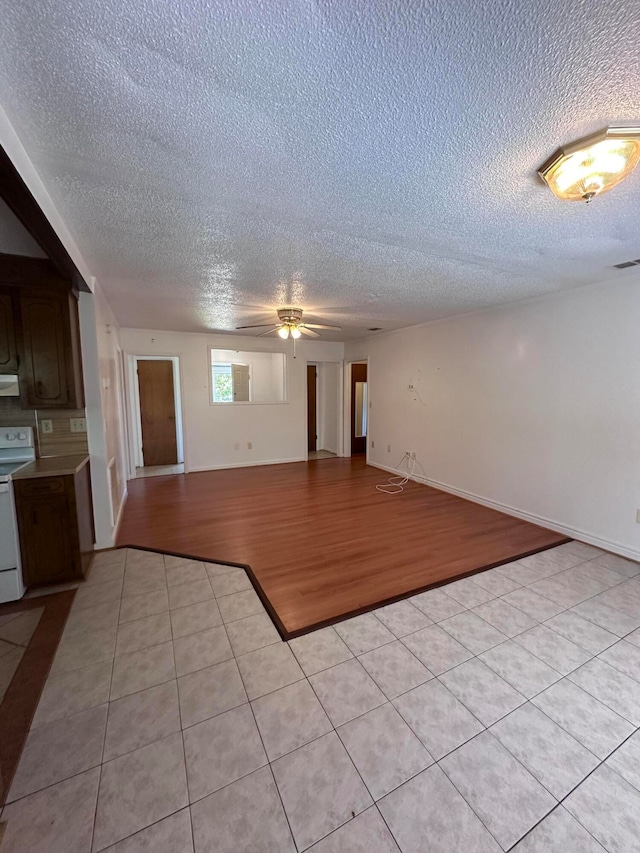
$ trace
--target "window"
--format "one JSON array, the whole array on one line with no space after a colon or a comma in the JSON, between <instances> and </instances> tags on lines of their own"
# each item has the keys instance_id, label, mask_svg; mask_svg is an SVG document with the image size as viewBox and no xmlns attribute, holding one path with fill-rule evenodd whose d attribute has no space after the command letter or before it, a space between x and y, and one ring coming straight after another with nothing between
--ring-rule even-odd
<instances>
[{"instance_id":1,"label":"window","mask_svg":"<svg viewBox=\"0 0 640 853\"><path fill-rule=\"evenodd\" d=\"M233 387L231 371L231 364L213 364L213 402L233 402Z\"/></svg>"},{"instance_id":2,"label":"window","mask_svg":"<svg viewBox=\"0 0 640 853\"><path fill-rule=\"evenodd\" d=\"M278 403L286 401L286 390L285 375L286 355L281 352L243 352L210 348L209 353L211 388L210 403L216 404Z\"/></svg>"},{"instance_id":3,"label":"window","mask_svg":"<svg viewBox=\"0 0 640 853\"><path fill-rule=\"evenodd\" d=\"M249 365L234 363L213 363L212 368L212 378L213 402L221 403L238 402L250 402L250 378Z\"/></svg>"}]
</instances>

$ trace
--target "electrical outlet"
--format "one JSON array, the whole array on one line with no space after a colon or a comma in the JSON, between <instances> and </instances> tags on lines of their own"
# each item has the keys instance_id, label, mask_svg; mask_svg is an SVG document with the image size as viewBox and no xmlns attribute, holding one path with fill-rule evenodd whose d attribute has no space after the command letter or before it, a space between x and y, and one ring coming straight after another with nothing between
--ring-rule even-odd
<instances>
[{"instance_id":1,"label":"electrical outlet","mask_svg":"<svg viewBox=\"0 0 640 853\"><path fill-rule=\"evenodd\" d=\"M44 419L40 421L40 430L43 435L53 434L53 424L52 420L48 419Z\"/></svg>"},{"instance_id":2,"label":"electrical outlet","mask_svg":"<svg viewBox=\"0 0 640 853\"><path fill-rule=\"evenodd\" d=\"M252 446L252 442L247 442L247 448L248 450L252 450L253 444Z\"/></svg>"},{"instance_id":3,"label":"electrical outlet","mask_svg":"<svg viewBox=\"0 0 640 853\"><path fill-rule=\"evenodd\" d=\"M387 446L387 452L390 453L391 451L391 446L389 443Z\"/></svg>"},{"instance_id":4,"label":"electrical outlet","mask_svg":"<svg viewBox=\"0 0 640 853\"><path fill-rule=\"evenodd\" d=\"M409 391L413 391L414 389L414 385L409 383L408 388Z\"/></svg>"},{"instance_id":5,"label":"electrical outlet","mask_svg":"<svg viewBox=\"0 0 640 853\"><path fill-rule=\"evenodd\" d=\"M72 418L69 420L70 426L70 431L73 433L86 433L86 418Z\"/></svg>"}]
</instances>

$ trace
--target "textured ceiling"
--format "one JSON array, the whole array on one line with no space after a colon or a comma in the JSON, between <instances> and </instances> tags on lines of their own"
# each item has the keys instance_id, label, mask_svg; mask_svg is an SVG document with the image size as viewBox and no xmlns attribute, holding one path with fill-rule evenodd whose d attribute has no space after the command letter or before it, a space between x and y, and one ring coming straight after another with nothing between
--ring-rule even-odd
<instances>
[{"instance_id":1,"label":"textured ceiling","mask_svg":"<svg viewBox=\"0 0 640 853\"><path fill-rule=\"evenodd\" d=\"M536 177L535 169L558 145L610 123L640 122L640 0L491 0L457 3L446 0L187 0L0 0L0 99L73 236L123 325L180 330L225 329L271 316L275 306L294 303L315 316L345 325L344 337L360 336L368 326L396 327L612 278L611 264L639 256L640 173L588 206L558 202Z\"/></svg>"}]
</instances>

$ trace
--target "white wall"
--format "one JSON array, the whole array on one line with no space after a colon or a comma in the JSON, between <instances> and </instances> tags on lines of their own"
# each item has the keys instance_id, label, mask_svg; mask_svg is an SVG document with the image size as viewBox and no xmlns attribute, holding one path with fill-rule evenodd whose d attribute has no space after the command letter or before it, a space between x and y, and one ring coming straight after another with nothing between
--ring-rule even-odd
<instances>
[{"instance_id":1,"label":"white wall","mask_svg":"<svg viewBox=\"0 0 640 853\"><path fill-rule=\"evenodd\" d=\"M340 454L339 438L341 423L340 392L340 375L341 365L337 363L321 363L316 366L318 375L317 382L318 444L318 448Z\"/></svg>"},{"instance_id":2,"label":"white wall","mask_svg":"<svg viewBox=\"0 0 640 853\"><path fill-rule=\"evenodd\" d=\"M306 460L306 361L341 361L344 348L342 343L301 341L296 343L296 359L292 359L292 342L244 337L127 329L121 329L122 348L130 355L152 355L179 356L181 373L185 464L186 472L247 465ZM222 406L210 404L209 361L208 348L287 352L288 402L272 404L263 403ZM246 447L250 441L252 449Z\"/></svg>"},{"instance_id":3,"label":"white wall","mask_svg":"<svg viewBox=\"0 0 640 853\"><path fill-rule=\"evenodd\" d=\"M414 450L426 478L431 482L496 505L613 551L640 559L640 525L635 521L640 503L640 281L632 279L434 323L346 345L345 360L369 357L370 435L369 462L386 467L395 467L405 450Z\"/></svg>"},{"instance_id":4,"label":"white wall","mask_svg":"<svg viewBox=\"0 0 640 853\"><path fill-rule=\"evenodd\" d=\"M88 438L91 461L92 485L97 548L107 548L113 546L119 516L126 496L127 468L126 438L124 428L124 397L123 366L119 340L119 327L100 287L96 283L94 295L81 293L79 305Z\"/></svg>"}]
</instances>

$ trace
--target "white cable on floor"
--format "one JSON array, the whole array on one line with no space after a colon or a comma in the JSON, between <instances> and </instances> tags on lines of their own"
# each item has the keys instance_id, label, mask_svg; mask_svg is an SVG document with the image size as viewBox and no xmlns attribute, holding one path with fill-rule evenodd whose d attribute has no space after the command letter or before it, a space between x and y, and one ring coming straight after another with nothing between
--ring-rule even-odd
<instances>
[{"instance_id":1,"label":"white cable on floor","mask_svg":"<svg viewBox=\"0 0 640 853\"><path fill-rule=\"evenodd\" d=\"M411 459L406 451L396 469L397 471L406 459L411 463L411 468L406 475L395 475L389 478L387 483L376 485L376 490L390 495L399 494L404 491L404 486L414 474L415 466L415 459Z\"/></svg>"}]
</instances>

